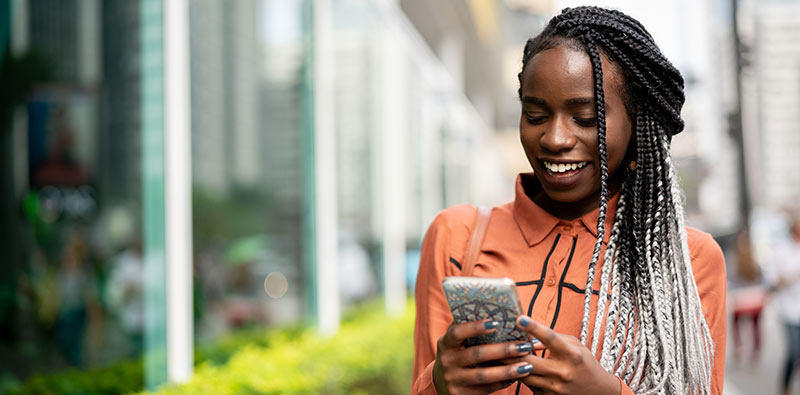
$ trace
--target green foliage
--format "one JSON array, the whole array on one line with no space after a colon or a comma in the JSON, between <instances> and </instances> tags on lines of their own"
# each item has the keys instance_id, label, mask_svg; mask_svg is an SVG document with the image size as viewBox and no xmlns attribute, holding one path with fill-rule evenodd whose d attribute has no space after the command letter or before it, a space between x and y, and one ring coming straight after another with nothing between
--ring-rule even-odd
<instances>
[{"instance_id":1,"label":"green foliage","mask_svg":"<svg viewBox=\"0 0 800 395\"><path fill-rule=\"evenodd\" d=\"M375 304L363 308L343 323L338 333L331 338L323 338L311 330L286 330L267 333L260 338L252 333L245 336L250 339L224 365L215 365L210 360L198 365L192 381L184 385L163 388L157 394L209 393L220 394L409 394L413 351L413 308L409 307L405 315L397 319L387 318ZM236 344L237 339L228 339L230 345Z\"/></svg>"},{"instance_id":2,"label":"green foliage","mask_svg":"<svg viewBox=\"0 0 800 395\"><path fill-rule=\"evenodd\" d=\"M155 394L366 394L409 394L413 352L413 329L414 315L413 304L409 304L406 312L402 317L394 318L387 317L379 303L373 302L360 307L346 318L335 336L328 338L321 337L311 328L292 326L269 330L253 327L226 336L209 345L198 348L195 353L196 370L192 381L180 386L170 386L160 389ZM73 371L55 374L41 374L31 377L22 387L9 391L13 395L30 394L118 394L139 391L143 388L143 366L141 360L133 360L104 368L87 371Z\"/></svg>"},{"instance_id":3,"label":"green foliage","mask_svg":"<svg viewBox=\"0 0 800 395\"><path fill-rule=\"evenodd\" d=\"M141 360L131 360L107 367L85 371L69 371L53 374L37 374L28 379L22 387L9 391L11 395L56 394L73 395L94 394L114 394L129 393L140 390L143 386L143 365Z\"/></svg>"}]
</instances>

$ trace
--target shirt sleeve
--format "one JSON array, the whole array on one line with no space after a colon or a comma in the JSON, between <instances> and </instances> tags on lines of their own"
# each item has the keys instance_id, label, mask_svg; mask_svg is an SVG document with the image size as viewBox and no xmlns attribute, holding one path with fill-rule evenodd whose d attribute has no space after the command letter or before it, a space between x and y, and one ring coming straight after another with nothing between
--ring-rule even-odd
<instances>
[{"instance_id":1,"label":"shirt sleeve","mask_svg":"<svg viewBox=\"0 0 800 395\"><path fill-rule=\"evenodd\" d=\"M473 223L476 213L475 207L464 205L449 208L438 214L427 231L422 246L419 270L415 290L416 316L414 340L415 352L412 385L412 394L437 394L433 384L432 373L436 352L436 343L445 332L452 321L452 317L441 286L444 277L458 274L460 269L453 260L461 259L469 232L464 223ZM452 257L451 250L459 256Z\"/></svg>"},{"instance_id":2,"label":"shirt sleeve","mask_svg":"<svg viewBox=\"0 0 800 395\"><path fill-rule=\"evenodd\" d=\"M713 343L714 349L711 382L711 394L721 395L723 389L725 365L726 343L726 289L727 285L726 276L726 268L722 250L709 234L704 233L694 230L688 230L694 237L690 233L690 251L695 279L703 310Z\"/></svg>"}]
</instances>

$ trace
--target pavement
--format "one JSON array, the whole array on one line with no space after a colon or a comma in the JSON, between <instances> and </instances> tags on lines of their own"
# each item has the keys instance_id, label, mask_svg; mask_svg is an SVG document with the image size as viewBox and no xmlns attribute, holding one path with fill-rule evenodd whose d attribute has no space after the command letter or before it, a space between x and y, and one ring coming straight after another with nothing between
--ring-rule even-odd
<instances>
[{"instance_id":1,"label":"pavement","mask_svg":"<svg viewBox=\"0 0 800 395\"><path fill-rule=\"evenodd\" d=\"M760 320L761 335L761 356L755 360L752 355L752 339L751 324L741 325L742 349L740 360L736 362L733 347L732 320L729 314L727 345L725 382L722 395L765 395L780 394L780 381L786 350L786 340L780 320L773 306L767 304L762 312ZM792 385L793 394L800 394L800 372L796 372Z\"/></svg>"}]
</instances>

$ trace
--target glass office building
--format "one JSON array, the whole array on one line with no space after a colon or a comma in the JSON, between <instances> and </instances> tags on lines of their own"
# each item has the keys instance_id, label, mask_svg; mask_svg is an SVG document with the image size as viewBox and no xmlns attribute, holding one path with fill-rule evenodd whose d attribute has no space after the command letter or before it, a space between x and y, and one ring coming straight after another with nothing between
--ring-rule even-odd
<instances>
[{"instance_id":1,"label":"glass office building","mask_svg":"<svg viewBox=\"0 0 800 395\"><path fill-rule=\"evenodd\" d=\"M174 321L169 296L176 283L192 285L180 309L189 312L188 336L199 346L240 328L306 322L335 331L338 313L361 301L383 297L390 312L403 308L407 287L413 285L416 254L425 227L441 207L470 199L471 158L489 127L395 3L347 0L313 3L309 0L189 0L182 12L185 41L179 45L188 85L181 92L190 137L180 142L189 154L190 169L177 181L169 170L173 137L170 61L175 58L165 1L158 0L2 0L2 109L0 141L0 233L4 262L0 270L0 388L36 374L105 366L126 360L142 360L144 382L151 387L167 380L172 352L168 344ZM188 229L183 231L190 253L178 263L172 255L170 189L176 182L191 185L183 205L191 208ZM190 280L169 274L175 265L186 265Z\"/></svg>"}]
</instances>

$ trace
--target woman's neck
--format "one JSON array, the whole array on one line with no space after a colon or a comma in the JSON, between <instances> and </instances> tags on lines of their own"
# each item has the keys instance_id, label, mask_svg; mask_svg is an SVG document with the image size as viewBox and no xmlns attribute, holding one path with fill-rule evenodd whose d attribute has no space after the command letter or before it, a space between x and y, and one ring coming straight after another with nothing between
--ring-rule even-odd
<instances>
[{"instance_id":1,"label":"woman's neck","mask_svg":"<svg viewBox=\"0 0 800 395\"><path fill-rule=\"evenodd\" d=\"M525 192L527 196L539 206L552 215L563 220L573 220L579 218L596 209L598 209L600 201L600 193L599 189L594 193L579 201L573 202L562 202L554 200L547 195L536 180L535 185L529 185L525 187ZM617 193L621 187L621 181L615 177L610 182L608 195L609 199Z\"/></svg>"}]
</instances>

